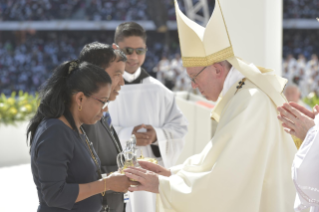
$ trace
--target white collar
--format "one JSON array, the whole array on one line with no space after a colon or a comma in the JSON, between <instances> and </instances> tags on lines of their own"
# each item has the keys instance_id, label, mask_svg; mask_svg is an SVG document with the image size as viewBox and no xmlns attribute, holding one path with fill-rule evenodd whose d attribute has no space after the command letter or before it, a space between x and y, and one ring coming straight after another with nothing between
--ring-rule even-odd
<instances>
[{"instance_id":1,"label":"white collar","mask_svg":"<svg viewBox=\"0 0 319 212\"><path fill-rule=\"evenodd\" d=\"M125 71L123 75L123 78L126 80L124 81L130 82L134 81L136 79L140 76L141 72L141 67L139 67L136 71L135 73L131 74Z\"/></svg>"},{"instance_id":2,"label":"white collar","mask_svg":"<svg viewBox=\"0 0 319 212\"><path fill-rule=\"evenodd\" d=\"M238 70L233 67L232 67L229 72L224 82L223 89L221 93L221 94L223 97L232 86L233 84L238 82L240 80L246 77L238 71Z\"/></svg>"}]
</instances>

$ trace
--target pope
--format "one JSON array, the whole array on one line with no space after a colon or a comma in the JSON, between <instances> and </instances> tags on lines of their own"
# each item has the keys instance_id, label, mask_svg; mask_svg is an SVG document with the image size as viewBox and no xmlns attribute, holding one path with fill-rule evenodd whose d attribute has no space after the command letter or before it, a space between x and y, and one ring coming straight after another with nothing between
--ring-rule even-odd
<instances>
[{"instance_id":1,"label":"pope","mask_svg":"<svg viewBox=\"0 0 319 212\"><path fill-rule=\"evenodd\" d=\"M187 72L192 81L193 88L198 88L207 99L214 101L219 100L211 114L211 118L217 121L218 125L214 136L207 144L200 154L189 157L183 164L167 169L157 165L145 162L140 162L141 168L130 168L125 170L127 176L140 182L139 186L130 188L131 192L142 190L158 193L157 210L169 212L193 212L202 211L225 212L288 212L293 210L295 191L290 175L290 169L296 149L292 138L284 130L277 118L277 107L282 105L286 101L282 93L287 80L275 75L273 71L247 63L236 57L232 46L219 2L216 0L214 12L205 29L189 19L180 11L175 0L177 21L183 64L187 68Z\"/></svg>"}]
</instances>

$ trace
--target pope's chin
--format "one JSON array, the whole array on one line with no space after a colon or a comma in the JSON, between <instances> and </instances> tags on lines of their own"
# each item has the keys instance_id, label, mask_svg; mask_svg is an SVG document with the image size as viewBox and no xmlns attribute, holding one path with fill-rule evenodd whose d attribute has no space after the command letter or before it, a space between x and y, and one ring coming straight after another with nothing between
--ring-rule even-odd
<instances>
[{"instance_id":1,"label":"pope's chin","mask_svg":"<svg viewBox=\"0 0 319 212\"><path fill-rule=\"evenodd\" d=\"M204 94L202 94L206 99L211 101L216 102L218 100L218 96L216 97L209 96Z\"/></svg>"}]
</instances>

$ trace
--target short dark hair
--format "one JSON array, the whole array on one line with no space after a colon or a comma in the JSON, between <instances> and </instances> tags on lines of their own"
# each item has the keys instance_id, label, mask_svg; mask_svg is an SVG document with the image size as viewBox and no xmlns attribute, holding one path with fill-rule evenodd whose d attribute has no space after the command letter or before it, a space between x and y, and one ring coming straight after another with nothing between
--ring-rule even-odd
<instances>
[{"instance_id":1,"label":"short dark hair","mask_svg":"<svg viewBox=\"0 0 319 212\"><path fill-rule=\"evenodd\" d=\"M29 124L27 131L27 140L30 134L30 147L34 137L38 126L44 119L51 118L58 118L63 115L67 120L73 129L79 134L72 114L69 109L72 103L72 95L76 92L82 92L88 97L99 91L100 87L104 86L108 84L111 85L112 81L109 75L100 67L86 62L78 63L78 61L67 61L57 67L51 76L41 88L39 97L40 103L36 112Z\"/></svg>"},{"instance_id":2,"label":"short dark hair","mask_svg":"<svg viewBox=\"0 0 319 212\"><path fill-rule=\"evenodd\" d=\"M146 43L147 37L146 33L143 27L135 22L127 22L120 24L116 29L114 37L115 44L123 40L124 38L132 36L137 36L142 38L145 43Z\"/></svg>"},{"instance_id":3,"label":"short dark hair","mask_svg":"<svg viewBox=\"0 0 319 212\"><path fill-rule=\"evenodd\" d=\"M115 51L110 45L101 43L99 42L94 42L92 43L86 44L81 51L79 57L79 61L83 62L85 61L100 67L104 69L108 67L109 67L110 63L115 61L117 58L117 62L124 62L128 61L126 56L122 51L117 49Z\"/></svg>"}]
</instances>

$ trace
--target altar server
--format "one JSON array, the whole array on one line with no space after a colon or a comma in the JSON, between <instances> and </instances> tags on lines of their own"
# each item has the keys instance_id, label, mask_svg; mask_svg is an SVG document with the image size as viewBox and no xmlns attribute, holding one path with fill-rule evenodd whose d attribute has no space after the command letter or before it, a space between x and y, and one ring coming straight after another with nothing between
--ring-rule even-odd
<instances>
[{"instance_id":1,"label":"altar server","mask_svg":"<svg viewBox=\"0 0 319 212\"><path fill-rule=\"evenodd\" d=\"M147 50L146 43L146 32L139 24L132 22L127 22L119 25L116 30L115 35L115 42L126 55L127 59L124 75L125 84L122 88L118 97L114 102L110 103L109 109L112 119L112 123L117 132L122 144L129 139L133 133L137 139L137 145L141 153L146 157L157 158L159 163L167 167L174 166L183 148L184 143L183 139L187 132L187 120L176 105L174 94L169 90L160 82L149 75L147 71L141 67L144 62ZM130 200L125 211L140 212L155 212L156 199L154 194L145 191L130 193Z\"/></svg>"}]
</instances>

